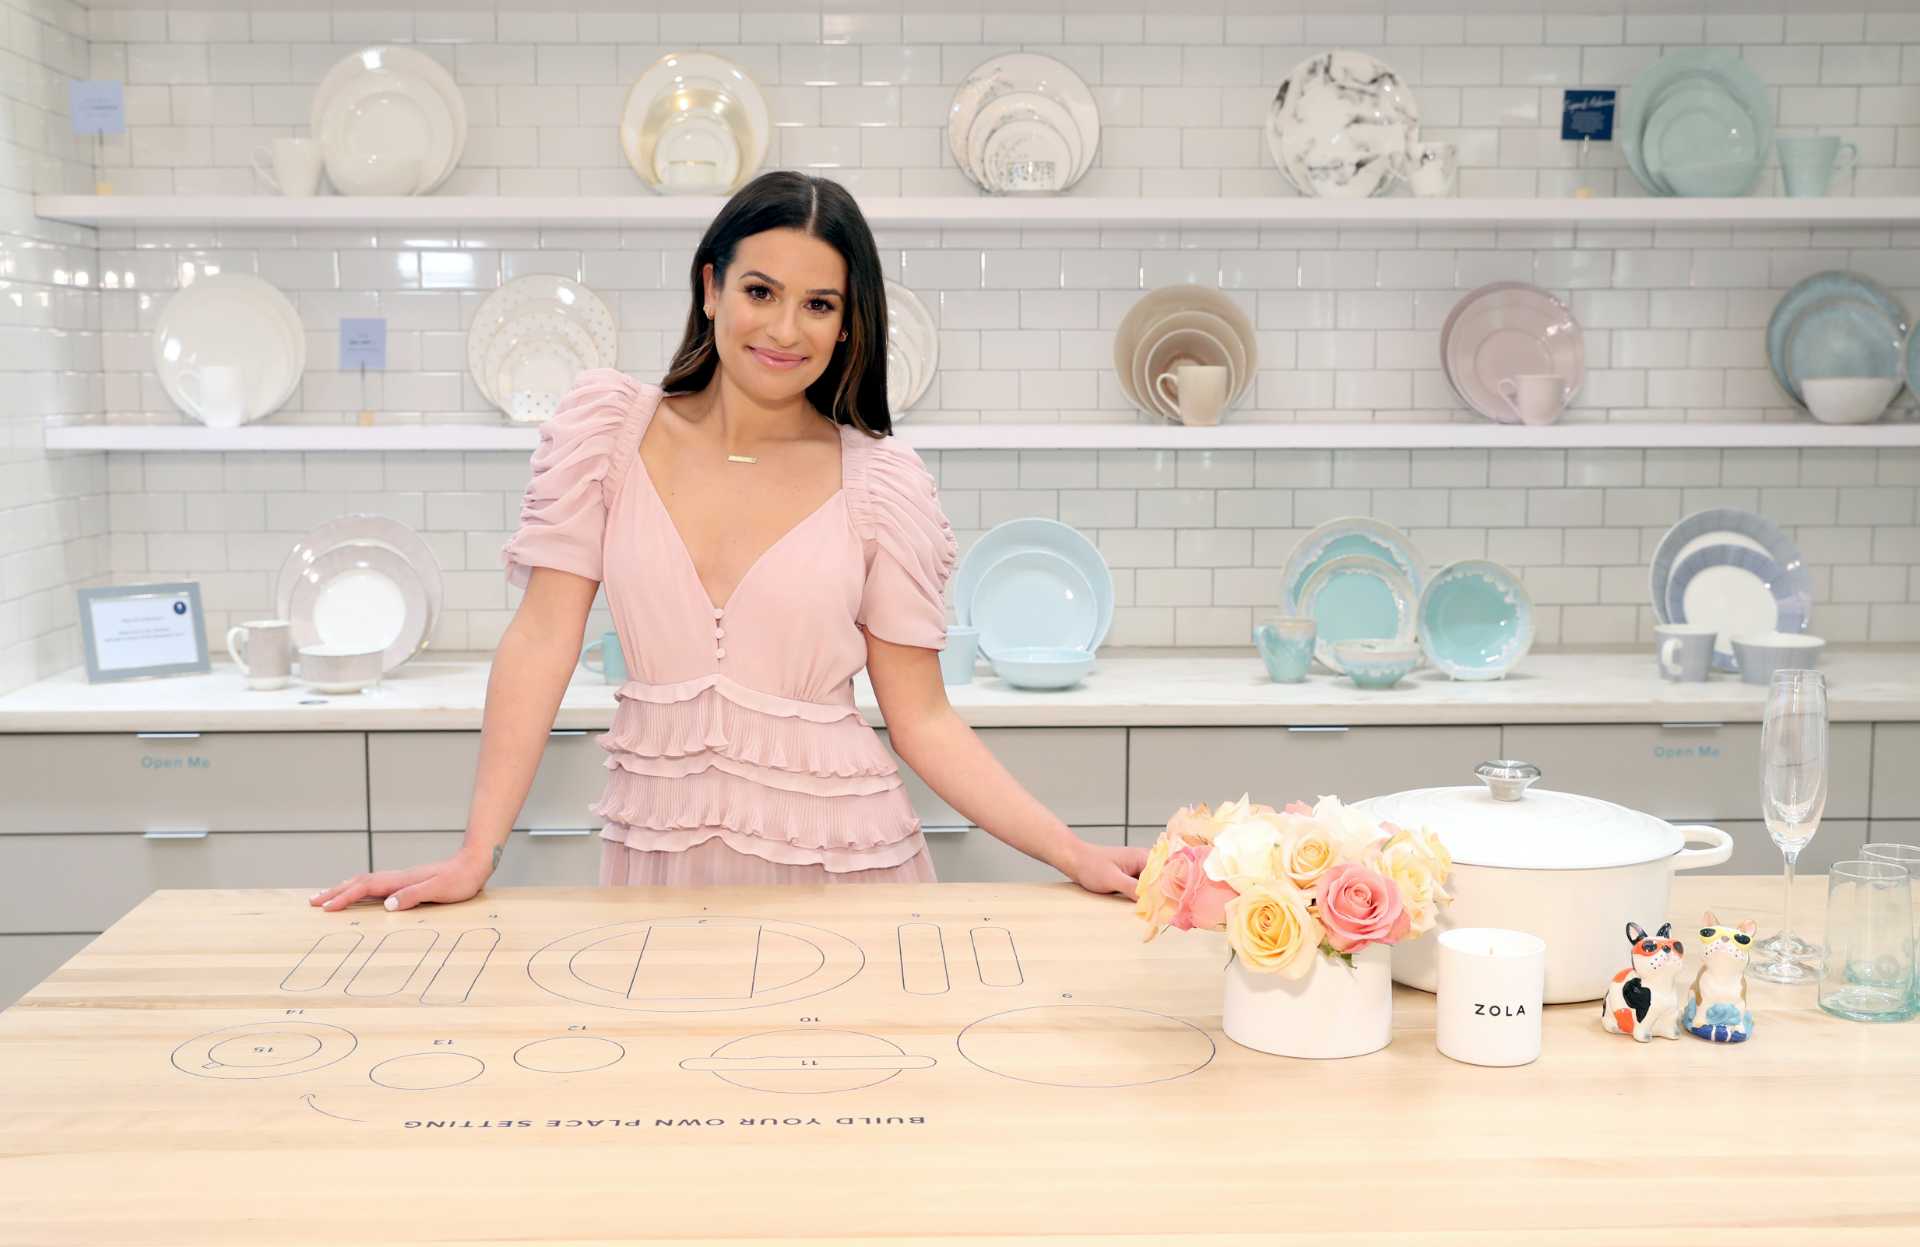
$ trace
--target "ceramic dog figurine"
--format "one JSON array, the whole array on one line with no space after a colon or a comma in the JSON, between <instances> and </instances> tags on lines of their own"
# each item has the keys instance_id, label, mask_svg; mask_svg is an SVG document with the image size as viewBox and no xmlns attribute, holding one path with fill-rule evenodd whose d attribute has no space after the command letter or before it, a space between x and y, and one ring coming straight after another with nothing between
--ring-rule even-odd
<instances>
[{"instance_id":1,"label":"ceramic dog figurine","mask_svg":"<svg viewBox=\"0 0 1920 1247\"><path fill-rule=\"evenodd\" d=\"M1739 1043L1751 1037L1753 1025L1745 977L1756 927L1752 919L1733 927L1722 926L1710 910L1704 916L1700 930L1702 966L1689 991L1680 1023L1691 1034L1712 1042Z\"/></svg>"},{"instance_id":2,"label":"ceramic dog figurine","mask_svg":"<svg viewBox=\"0 0 1920 1247\"><path fill-rule=\"evenodd\" d=\"M1664 924L1655 935L1649 935L1637 923L1629 922L1625 928L1631 951L1631 967L1616 974L1605 996L1601 1018L1604 1029L1611 1033L1629 1034L1638 1042L1647 1042L1655 1036L1678 1040L1681 1003L1676 982L1682 967L1683 945L1670 937L1671 923Z\"/></svg>"}]
</instances>

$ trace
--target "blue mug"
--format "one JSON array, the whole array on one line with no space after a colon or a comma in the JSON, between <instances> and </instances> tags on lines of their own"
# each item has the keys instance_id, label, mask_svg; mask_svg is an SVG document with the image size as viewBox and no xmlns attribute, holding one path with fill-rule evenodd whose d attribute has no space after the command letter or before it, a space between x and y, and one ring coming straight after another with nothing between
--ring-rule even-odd
<instances>
[{"instance_id":1,"label":"blue mug","mask_svg":"<svg viewBox=\"0 0 1920 1247\"><path fill-rule=\"evenodd\" d=\"M1311 616L1274 616L1263 619L1254 629L1253 636L1271 680L1282 683L1295 683L1303 681L1314 658L1317 627Z\"/></svg>"},{"instance_id":2,"label":"blue mug","mask_svg":"<svg viewBox=\"0 0 1920 1247\"><path fill-rule=\"evenodd\" d=\"M609 630L599 639L587 645L582 651L581 662L588 670L600 673L607 684L624 684L628 678L627 669L619 643L617 632ZM596 666L590 657L597 650L601 665Z\"/></svg>"}]
</instances>

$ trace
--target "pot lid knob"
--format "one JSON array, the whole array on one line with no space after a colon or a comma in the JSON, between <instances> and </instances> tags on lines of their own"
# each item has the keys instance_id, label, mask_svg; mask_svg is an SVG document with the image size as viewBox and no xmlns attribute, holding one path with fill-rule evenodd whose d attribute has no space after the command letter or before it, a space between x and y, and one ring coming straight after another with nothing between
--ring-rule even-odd
<instances>
[{"instance_id":1,"label":"pot lid knob","mask_svg":"<svg viewBox=\"0 0 1920 1247\"><path fill-rule=\"evenodd\" d=\"M1541 769L1527 762L1514 760L1494 760L1481 763L1475 770L1476 775L1487 787L1494 800L1513 802L1520 801L1527 788L1541 777Z\"/></svg>"}]
</instances>

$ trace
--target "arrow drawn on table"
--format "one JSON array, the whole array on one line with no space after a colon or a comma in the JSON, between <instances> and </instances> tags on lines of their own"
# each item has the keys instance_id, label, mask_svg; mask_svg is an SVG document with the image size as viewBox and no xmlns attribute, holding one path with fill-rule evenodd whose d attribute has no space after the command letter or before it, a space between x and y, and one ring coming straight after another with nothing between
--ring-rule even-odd
<instances>
[{"instance_id":1,"label":"arrow drawn on table","mask_svg":"<svg viewBox=\"0 0 1920 1247\"><path fill-rule=\"evenodd\" d=\"M331 1113L315 1104L313 1093L306 1093L300 1098L313 1110L327 1116L340 1120L354 1122L361 1124L368 1124L365 1119L357 1119L346 1117Z\"/></svg>"}]
</instances>

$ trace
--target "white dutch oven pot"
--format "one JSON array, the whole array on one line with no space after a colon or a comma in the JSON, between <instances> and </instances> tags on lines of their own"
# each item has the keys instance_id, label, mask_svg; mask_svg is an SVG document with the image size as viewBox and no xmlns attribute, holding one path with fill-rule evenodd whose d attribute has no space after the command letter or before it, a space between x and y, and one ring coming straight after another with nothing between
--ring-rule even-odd
<instances>
[{"instance_id":1,"label":"white dutch oven pot","mask_svg":"<svg viewBox=\"0 0 1920 1247\"><path fill-rule=\"evenodd\" d=\"M1615 973L1629 964L1624 927L1631 920L1652 931L1672 919L1681 927L1692 926L1692 915L1679 922L1669 908L1673 871L1723 864L1732 854L1732 838L1724 829L1695 825L1676 826L1651 815L1594 798L1549 790L1527 791L1542 772L1530 764L1502 759L1475 768L1481 785L1411 790L1355 803L1373 818L1411 828L1426 827L1438 835L1453 857L1452 904L1440 908L1437 932L1459 927L1501 927L1534 933L1547 943L1545 1002L1551 1004L1601 999ZM1437 938L1432 935L1393 948L1394 981L1430 992L1435 990Z\"/></svg>"}]
</instances>

